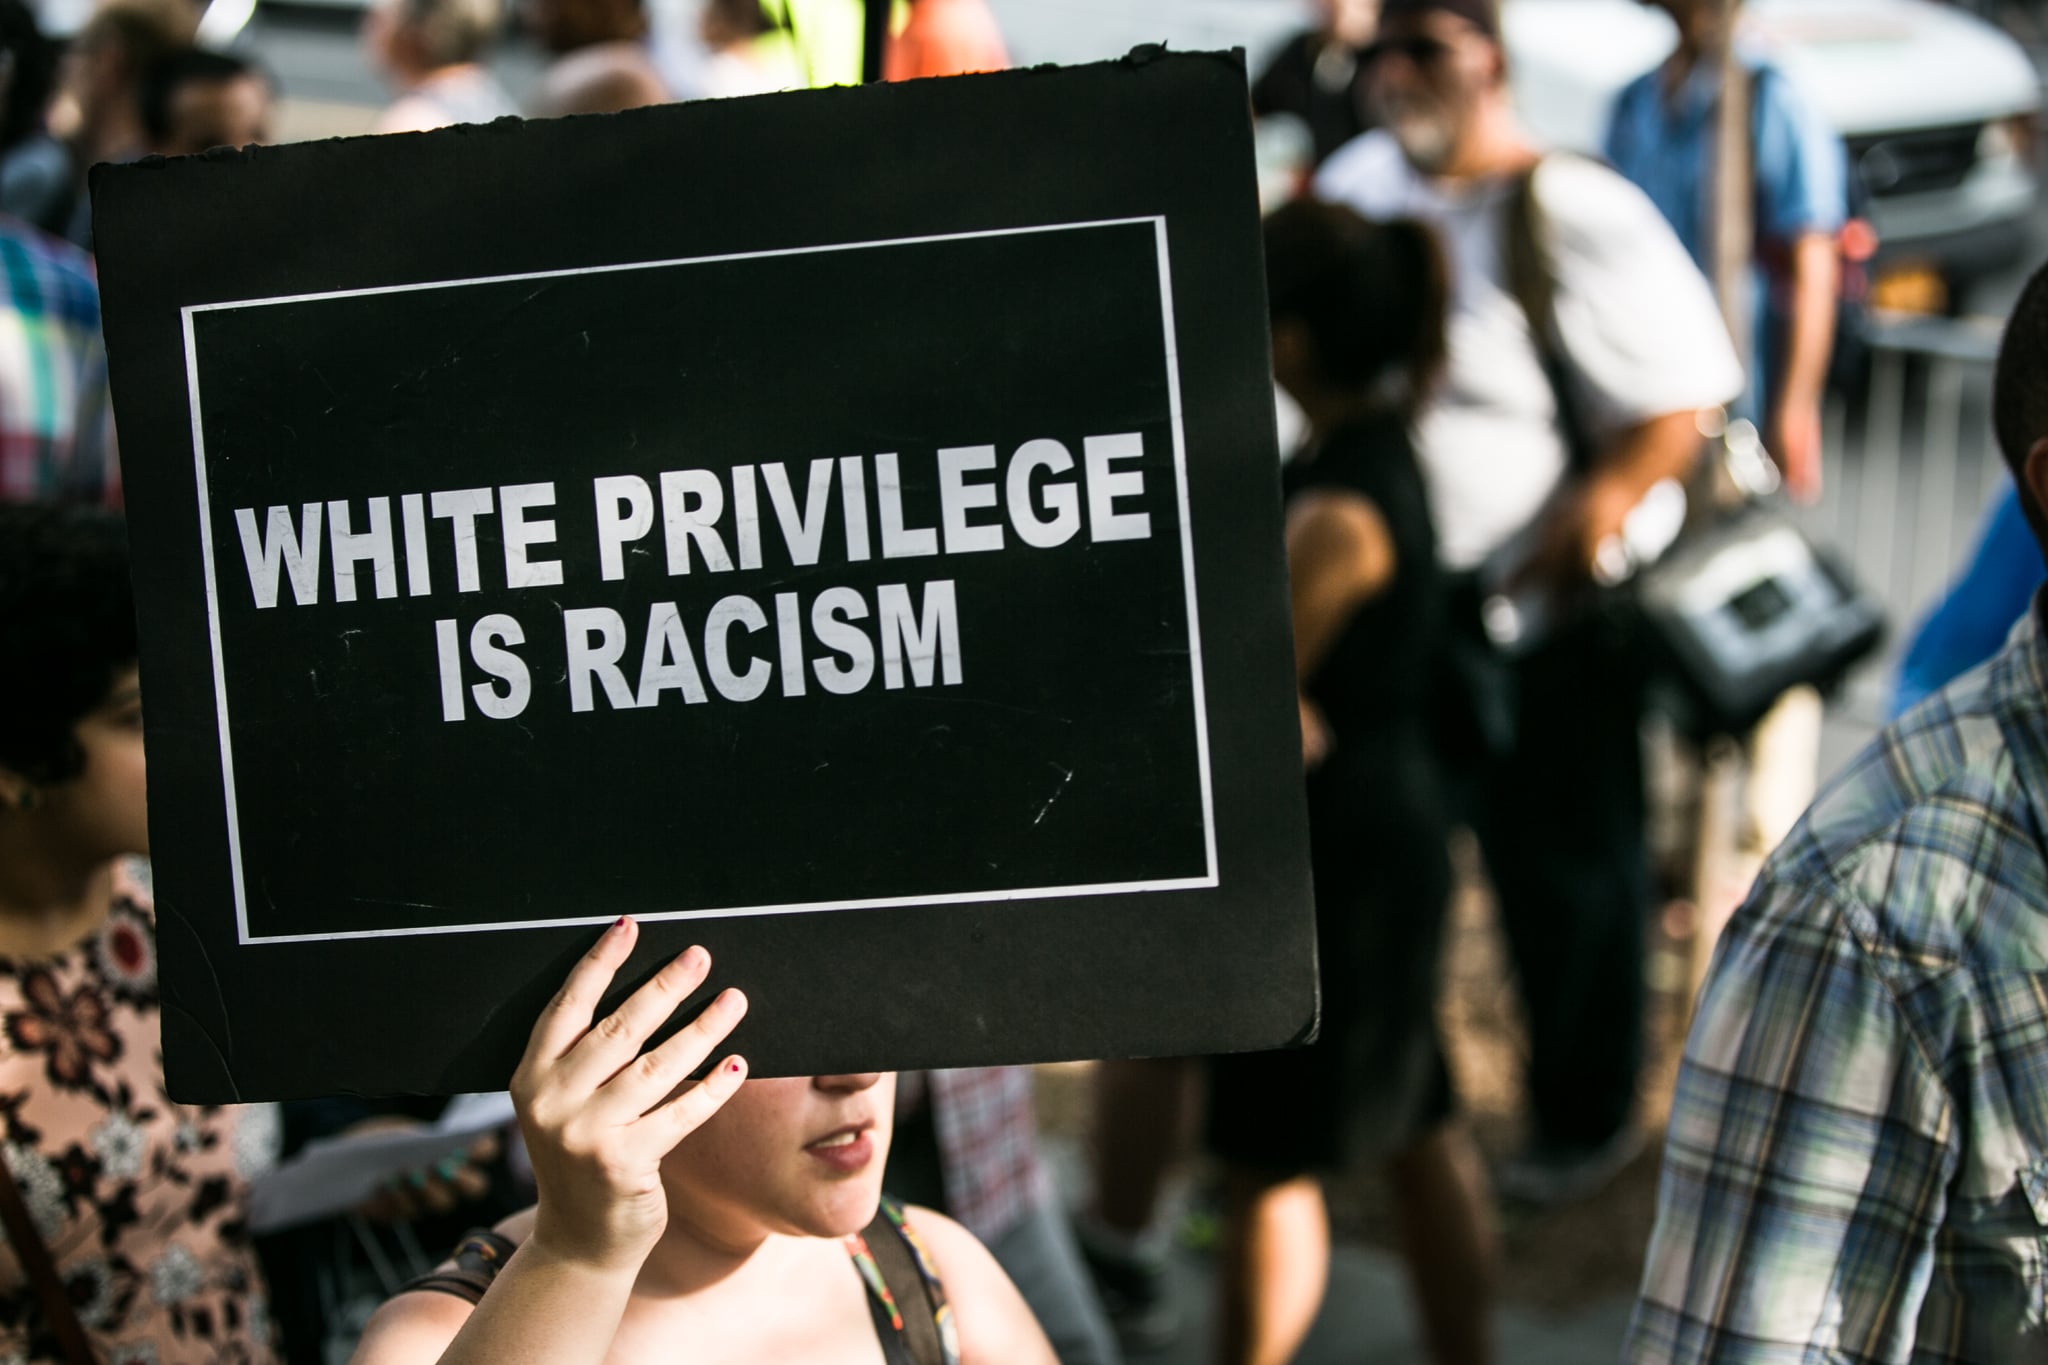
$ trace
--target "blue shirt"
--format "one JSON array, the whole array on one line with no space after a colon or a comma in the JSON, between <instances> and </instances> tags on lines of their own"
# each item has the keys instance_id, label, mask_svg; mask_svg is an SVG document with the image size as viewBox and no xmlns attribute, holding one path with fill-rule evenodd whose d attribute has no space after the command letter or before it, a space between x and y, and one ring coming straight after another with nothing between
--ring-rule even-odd
<instances>
[{"instance_id":1,"label":"blue shirt","mask_svg":"<svg viewBox=\"0 0 2048 1365\"><path fill-rule=\"evenodd\" d=\"M1777 343L1771 321L1773 299L1764 263L1777 259L1803 234L1838 232L1846 220L1846 161L1841 139L1807 108L1787 79L1773 67L1744 58L1752 76L1752 168L1755 190L1755 239L1759 265L1752 315L1756 325L1748 357L1751 375L1775 380ZM1713 165L1710 149L1715 138L1720 70L1712 60L1697 61L1680 87L1667 98L1661 65L1624 87L1610 113L1603 149L1610 162L1651 199L1700 268L1711 277ZM1753 379L1743 409L1753 415L1766 410L1768 396Z\"/></svg>"},{"instance_id":2,"label":"blue shirt","mask_svg":"<svg viewBox=\"0 0 2048 1365\"><path fill-rule=\"evenodd\" d=\"M1995 654L2045 577L2043 555L2021 509L2016 487L2008 481L1988 516L1974 556L1959 577L1918 628L1900 666L1890 712L1894 718L1955 677Z\"/></svg>"}]
</instances>

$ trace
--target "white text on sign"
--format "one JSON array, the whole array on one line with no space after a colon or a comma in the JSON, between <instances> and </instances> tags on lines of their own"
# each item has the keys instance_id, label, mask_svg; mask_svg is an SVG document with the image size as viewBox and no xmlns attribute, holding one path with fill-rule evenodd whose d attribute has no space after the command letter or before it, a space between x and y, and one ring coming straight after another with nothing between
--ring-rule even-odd
<instances>
[{"instance_id":1,"label":"white text on sign","mask_svg":"<svg viewBox=\"0 0 2048 1365\"><path fill-rule=\"evenodd\" d=\"M899 454L814 458L796 476L781 462L596 477L590 486L599 578L613 582L627 577L629 555L656 557L667 576L760 570L771 533L791 567L817 566L833 548L846 563L1002 551L1014 540L1034 550L1055 550L1084 534L1090 544L1151 538L1140 433L1083 437L1078 461L1067 444L1047 437L1024 441L1002 458L996 445L941 447L931 455L938 524L917 526L906 516ZM812 593L728 594L689 620L675 601L654 601L643 624L610 607L559 607L572 711L658 707L671 690L686 704L753 701L778 683L781 696L859 693L879 678L884 689L960 684L963 674L955 579L857 589L838 585ZM455 593L562 586L554 482L398 494L396 522L390 496L278 506L234 510L254 605L317 607L326 581L337 604L363 598L394 599L425 597L450 586L433 571L432 541L444 535L452 551ZM523 624L503 612L484 615L467 628L451 617L434 622L443 719L512 719L525 712L534 692ZM503 564L486 567L479 551L479 522L497 519ZM764 633L773 639L773 658L755 653L748 641ZM489 681L467 684L472 669Z\"/></svg>"}]
</instances>

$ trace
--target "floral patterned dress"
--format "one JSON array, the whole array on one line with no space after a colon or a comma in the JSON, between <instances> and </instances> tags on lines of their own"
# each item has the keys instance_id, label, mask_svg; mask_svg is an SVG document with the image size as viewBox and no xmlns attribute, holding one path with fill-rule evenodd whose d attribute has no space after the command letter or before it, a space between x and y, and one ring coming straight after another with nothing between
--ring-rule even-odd
<instances>
[{"instance_id":1,"label":"floral patterned dress","mask_svg":"<svg viewBox=\"0 0 2048 1365\"><path fill-rule=\"evenodd\" d=\"M124 872L110 918L94 938L47 961L0 960L0 1151L103 1365L182 1365L186 1362L269 1362L276 1359L262 1281L243 1223L247 1182L275 1159L277 1126L275 1106L199 1107L174 1104L164 1093L154 917L145 888L146 869ZM0 1365L63 1359L14 1251L0 1237Z\"/></svg>"}]
</instances>

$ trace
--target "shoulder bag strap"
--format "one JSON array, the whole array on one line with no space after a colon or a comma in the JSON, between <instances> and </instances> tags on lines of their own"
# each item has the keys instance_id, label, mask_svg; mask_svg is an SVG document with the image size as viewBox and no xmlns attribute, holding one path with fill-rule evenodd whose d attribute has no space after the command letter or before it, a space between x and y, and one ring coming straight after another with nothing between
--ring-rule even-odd
<instances>
[{"instance_id":1,"label":"shoulder bag strap","mask_svg":"<svg viewBox=\"0 0 2048 1365\"><path fill-rule=\"evenodd\" d=\"M1543 214L1533 186L1541 165L1540 161L1516 177L1509 192L1503 226L1503 261L1508 291L1524 312L1538 359L1554 397L1558 423L1573 471L1582 473L1593 466L1596 454L1560 343L1555 316L1556 279L1543 240Z\"/></svg>"},{"instance_id":2,"label":"shoulder bag strap","mask_svg":"<svg viewBox=\"0 0 2048 1365\"><path fill-rule=\"evenodd\" d=\"M1712 191L1709 198L1710 228L1705 237L1713 249L1709 277L1741 362L1747 368L1755 363L1748 340L1754 320L1750 317L1752 268L1759 240L1755 188L1755 138L1757 133L1753 103L1753 79L1747 67L1731 53L1724 58L1723 85L1716 107L1717 121Z\"/></svg>"},{"instance_id":3,"label":"shoulder bag strap","mask_svg":"<svg viewBox=\"0 0 2048 1365\"><path fill-rule=\"evenodd\" d=\"M885 1209L880 1209L863 1233L863 1239L903 1319L903 1340L914 1365L948 1365L937 1327L937 1315L940 1310L925 1276L921 1273L903 1233Z\"/></svg>"},{"instance_id":4,"label":"shoulder bag strap","mask_svg":"<svg viewBox=\"0 0 2048 1365\"><path fill-rule=\"evenodd\" d=\"M98 1359L55 1268L49 1251L38 1233L13 1176L0 1165L0 1221L30 1283L47 1322L56 1337L66 1365L97 1365Z\"/></svg>"}]
</instances>

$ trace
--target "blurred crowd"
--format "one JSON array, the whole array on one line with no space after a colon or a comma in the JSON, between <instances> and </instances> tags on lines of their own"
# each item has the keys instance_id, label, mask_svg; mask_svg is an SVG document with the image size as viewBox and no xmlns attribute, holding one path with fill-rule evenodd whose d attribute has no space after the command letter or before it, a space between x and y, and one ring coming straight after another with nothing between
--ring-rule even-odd
<instances>
[{"instance_id":1,"label":"blurred crowd","mask_svg":"<svg viewBox=\"0 0 2048 1365\"><path fill-rule=\"evenodd\" d=\"M863 1115L838 1150L874 1134L882 1213L748 1185L717 1125L772 1125L771 1100L731 1103L737 1079L654 1155L673 1211L713 1207L718 1179L764 1238L851 1238L887 1359L1107 1361L1172 1340L1188 1313L1169 1275L1162 1189L1196 1149L1215 1170L1217 1358L1239 1365L1280 1365L1300 1351L1330 1275L1329 1175L1365 1164L1383 1170L1426 1349L1442 1363L1495 1360L1496 1201L1546 1207L1589 1197L1643 1148L1644 936L1654 902L1642 740L1649 667L1642 644L1599 605L1647 498L1700 480L1706 434L1752 421L1793 499L1823 487L1822 406L1854 224L1843 145L1776 68L1734 40L1722 0L1650 0L1676 24L1676 50L1625 88L1607 116L1603 160L1546 151L1518 123L1496 0L1324 0L1253 79L1252 108L1307 128L1310 165L1264 227L1274 380L1300 419L1281 477L1323 988L1322 1034L1310 1047L1230 1058L1103 1062L1093 1070L1090 1186L1071 1212L1056 1196L1039 1148L1028 1069L822 1077L773 1101ZM105 0L60 50L19 0L0 0L0 541L0 1113L17 1212L1 1207L13 1259L0 1258L0 1360L339 1360L375 1302L461 1244L455 1262L393 1299L363 1341L363 1361L428 1359L570 1328L486 1295L510 1261L527 1305L576 1302L576 1277L520 1246L566 1246L565 1188L592 1208L639 1207L547 1109L557 1092L600 1105L608 1090L575 1080L580 1035L539 1028L516 1090L522 1123L395 1176L357 1210L250 1245L242 1201L282 1145L432 1122L439 1104L299 1103L283 1111L188 1110L163 1096L147 871L134 632L118 510L123 496L92 266L91 166L267 141L279 91L259 61L199 46L188 0ZM1707 984L1674 1111L1661 1210L1626 1359L2008 1360L2041 1322L2048 1109L2001 1061L2041 1071L2028 926L2046 880L2008 788L1952 774L2026 771L1956 717L2009 703L1942 687L1998 649L2039 581L2048 412L2031 406L2048 353L2048 295L2024 297L2001 366L1999 438L2016 473L1978 566L1911 657L1912 760L1872 758L1770 866ZM864 37L860 0L703 0L694 43L656 44L640 0L522 0L516 20L550 62L523 112L490 71L498 0L376 0L362 45L393 93L380 133L859 81ZM1526 1145L1489 1171L1471 1137L1437 1023L1455 830L1477 836L1528 1031ZM623 1215L575 1228L615 1274L587 1296L601 1357L619 1327L658 1319L664 1275L708 1254L680 1215L650 1232ZM1004 67L1005 43L983 0L915 0L895 5L881 74L895 80ZM730 1358L778 1358L732 1267L679 1290ZM1853 852L1887 838L1891 868L1951 854L1904 891ZM991 1343L1014 1294L1039 1325ZM932 1247L904 1229L903 1205L933 1213ZM627 940L608 937L581 972L609 971ZM1946 815L1898 835L1938 788ZM844 1332L829 1314L780 1329ZM1725 176L1729 129L1748 139Z\"/></svg>"}]
</instances>

